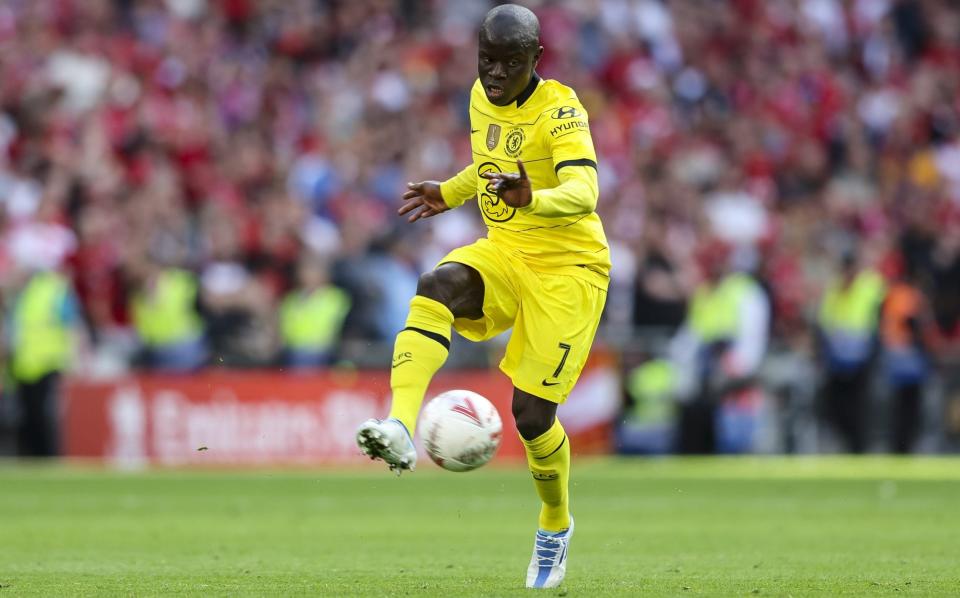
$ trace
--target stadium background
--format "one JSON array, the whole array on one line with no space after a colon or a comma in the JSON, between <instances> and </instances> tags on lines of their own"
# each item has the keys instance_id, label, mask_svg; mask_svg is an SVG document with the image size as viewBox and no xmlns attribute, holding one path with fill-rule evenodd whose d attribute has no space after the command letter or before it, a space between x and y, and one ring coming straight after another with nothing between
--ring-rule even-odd
<instances>
[{"instance_id":1,"label":"stadium background","mask_svg":"<svg viewBox=\"0 0 960 598\"><path fill-rule=\"evenodd\" d=\"M385 367L419 275L450 249L482 235L482 223L470 206L409 227L394 215L405 181L448 177L469 160L467 94L475 75L475 25L492 3L479 1L413 2L11 0L0 5L0 266L8 357L18 349L11 340L16 296L32 272L54 269L68 275L77 299L78 340L62 402L68 453L141 460L226 462L350 458L353 425L380 408L388 391ZM763 397L738 414L749 440L738 451L822 452L839 448L819 416L817 393L822 378L815 349L817 306L845 256L890 278L913 271L935 317L935 371L925 379L921 452L952 451L960 428L960 8L954 2L894 0L718 1L598 0L536 3L546 49L539 73L574 87L587 109L600 160L601 212L613 250L614 273L596 358L571 408L584 424L581 449L661 452L668 446L675 417L670 396L630 396L634 367L665 354L701 275L703 252L722 242L734 267L755 273L773 302L770 344L760 376ZM343 291L350 308L328 312L331 335L310 373L291 373L290 339L278 316L300 266ZM154 319L155 328L137 327L133 304L144 282L173 267L188 272L198 289L196 327ZM506 387L491 368L503 343L481 347L457 343L441 385L471 385L505 407ZM889 451L889 390L878 365L870 383L869 450ZM145 354L142 341L166 326L204 335L159 358ZM4 449L12 453L17 406L6 383L2 413ZM161 435L162 422L193 421ZM192 370L201 364L206 373L170 375L169 369Z\"/></svg>"}]
</instances>

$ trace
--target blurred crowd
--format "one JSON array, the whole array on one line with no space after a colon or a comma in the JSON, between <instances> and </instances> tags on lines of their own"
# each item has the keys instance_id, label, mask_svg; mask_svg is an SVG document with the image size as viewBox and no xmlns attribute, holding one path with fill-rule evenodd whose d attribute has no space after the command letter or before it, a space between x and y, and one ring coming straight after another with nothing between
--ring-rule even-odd
<instances>
[{"instance_id":1,"label":"blurred crowd","mask_svg":"<svg viewBox=\"0 0 960 598\"><path fill-rule=\"evenodd\" d=\"M481 0L9 0L0 6L0 280L7 319L7 352L17 351L17 316L29 281L40 273L61 272L69 297L54 301L55 283L36 291L35 310L48 299L81 344L79 367L107 371L119 364L188 369L203 365L326 364L367 343L390 342L402 325L419 276L450 249L484 234L479 215L468 207L408 227L394 215L405 181L449 177L470 160L467 96L476 73L476 23L494 3ZM679 329L712 255L703 247L723 247L724 269L751 273L770 302L769 343L794 351L825 355L823 299L843 271L912 282L918 306L907 317L932 354L949 356L960 337L960 4L946 0L587 0L529 2L541 20L544 55L538 72L574 87L586 107L600 159L601 211L613 251L614 269L606 329Z\"/></svg>"}]
</instances>

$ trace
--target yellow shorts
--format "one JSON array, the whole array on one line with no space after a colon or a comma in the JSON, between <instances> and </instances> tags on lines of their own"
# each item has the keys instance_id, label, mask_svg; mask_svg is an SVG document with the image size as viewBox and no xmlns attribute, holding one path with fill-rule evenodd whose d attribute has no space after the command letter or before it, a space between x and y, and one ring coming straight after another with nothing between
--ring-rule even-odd
<instances>
[{"instance_id":1,"label":"yellow shorts","mask_svg":"<svg viewBox=\"0 0 960 598\"><path fill-rule=\"evenodd\" d=\"M439 263L456 262L471 266L481 274L485 287L482 319L457 318L453 327L464 337L473 341L487 340L513 328L500 369L511 378L515 387L535 396L557 403L563 403L575 384L586 362L599 322L606 298L606 290L580 277L563 274L546 273L532 270L519 258L486 239L481 239L473 244L453 250Z\"/></svg>"}]
</instances>

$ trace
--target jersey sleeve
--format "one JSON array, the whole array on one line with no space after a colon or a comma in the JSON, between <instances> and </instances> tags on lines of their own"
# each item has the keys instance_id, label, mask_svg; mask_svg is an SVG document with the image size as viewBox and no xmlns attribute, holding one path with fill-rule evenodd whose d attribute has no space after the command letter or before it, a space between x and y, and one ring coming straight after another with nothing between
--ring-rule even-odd
<instances>
[{"instance_id":1,"label":"jersey sleeve","mask_svg":"<svg viewBox=\"0 0 960 598\"><path fill-rule=\"evenodd\" d=\"M574 100L552 111L543 133L547 138L555 171L560 184L555 188L534 190L531 204L526 208L531 214L547 217L558 217L588 214L595 210L599 192L596 155L590 132L587 113L578 101Z\"/></svg>"},{"instance_id":2,"label":"jersey sleeve","mask_svg":"<svg viewBox=\"0 0 960 598\"><path fill-rule=\"evenodd\" d=\"M582 215L592 213L596 208L599 192L598 180L595 166L583 165L567 166L557 171L557 175L560 182L558 186L553 188L533 191L531 203L526 208L530 214L546 217L558 217Z\"/></svg>"},{"instance_id":3,"label":"jersey sleeve","mask_svg":"<svg viewBox=\"0 0 960 598\"><path fill-rule=\"evenodd\" d=\"M471 198L476 195L477 189L477 173L473 164L469 164L455 176L441 183L440 190L443 199L449 208L455 208L463 204L466 200Z\"/></svg>"}]
</instances>

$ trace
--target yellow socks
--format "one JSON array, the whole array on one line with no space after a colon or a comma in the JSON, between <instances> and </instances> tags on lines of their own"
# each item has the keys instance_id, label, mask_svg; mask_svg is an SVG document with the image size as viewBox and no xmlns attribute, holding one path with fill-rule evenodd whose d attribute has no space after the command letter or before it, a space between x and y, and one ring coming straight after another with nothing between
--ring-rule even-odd
<instances>
[{"instance_id":1,"label":"yellow socks","mask_svg":"<svg viewBox=\"0 0 960 598\"><path fill-rule=\"evenodd\" d=\"M570 523L568 495L568 489L570 462L570 443L558 419L556 419L550 429L540 436L532 440L521 439L525 447L528 462L537 491L543 503L539 518L539 528L549 531L560 531L569 527Z\"/></svg>"},{"instance_id":2,"label":"yellow socks","mask_svg":"<svg viewBox=\"0 0 960 598\"><path fill-rule=\"evenodd\" d=\"M389 417L398 419L406 426L409 433L413 436L421 404L428 386L433 376L446 360L449 351L451 328L454 317L448 308L435 300L417 295L410 301L410 309L405 328L396 337L391 374L392 402Z\"/></svg>"}]
</instances>

